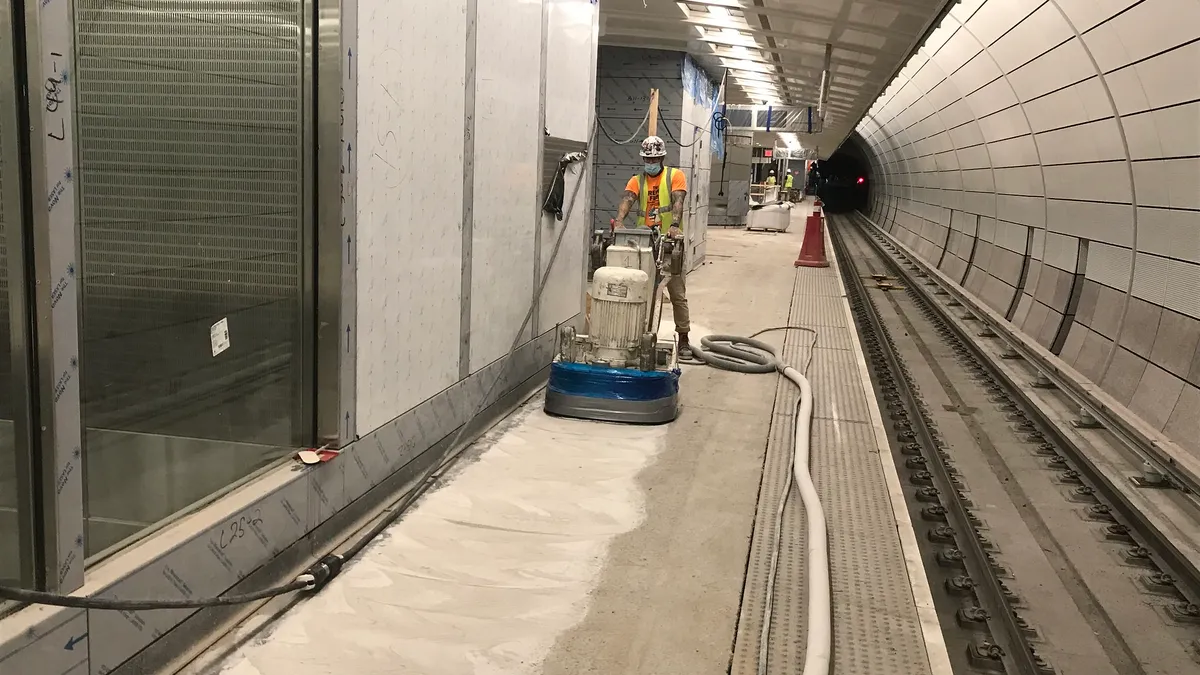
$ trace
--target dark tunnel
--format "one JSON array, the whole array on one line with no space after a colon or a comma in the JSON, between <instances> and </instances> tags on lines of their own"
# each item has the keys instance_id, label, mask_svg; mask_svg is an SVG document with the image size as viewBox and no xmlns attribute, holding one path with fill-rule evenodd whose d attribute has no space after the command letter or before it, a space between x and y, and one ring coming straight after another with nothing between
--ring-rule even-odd
<instances>
[{"instance_id":1,"label":"dark tunnel","mask_svg":"<svg viewBox=\"0 0 1200 675\"><path fill-rule=\"evenodd\" d=\"M809 189L823 200L825 211L832 213L843 213L858 210L867 210L872 182L869 159L856 132L850 136L843 145L826 160L815 162L808 178Z\"/></svg>"}]
</instances>

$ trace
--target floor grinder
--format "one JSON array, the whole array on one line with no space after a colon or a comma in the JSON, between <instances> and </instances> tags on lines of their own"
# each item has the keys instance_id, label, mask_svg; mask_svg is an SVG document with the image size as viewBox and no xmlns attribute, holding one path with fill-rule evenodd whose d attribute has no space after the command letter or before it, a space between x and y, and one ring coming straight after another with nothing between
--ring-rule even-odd
<instances>
[{"instance_id":1,"label":"floor grinder","mask_svg":"<svg viewBox=\"0 0 1200 675\"><path fill-rule=\"evenodd\" d=\"M678 348L673 336L663 340L657 335L662 309L662 290L672 275L683 274L684 240L661 235L656 228L641 227L596 232L591 253L594 269L591 285L591 312L587 334L578 334L572 326L561 328L557 355L552 363L544 410L551 415L614 422L655 424L673 421L679 414L679 375Z\"/></svg>"}]
</instances>

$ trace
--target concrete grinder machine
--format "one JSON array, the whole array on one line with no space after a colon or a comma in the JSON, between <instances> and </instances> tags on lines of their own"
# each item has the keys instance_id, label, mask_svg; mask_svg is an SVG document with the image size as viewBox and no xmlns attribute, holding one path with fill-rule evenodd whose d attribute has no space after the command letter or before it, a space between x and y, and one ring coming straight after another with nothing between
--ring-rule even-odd
<instances>
[{"instance_id":1,"label":"concrete grinder machine","mask_svg":"<svg viewBox=\"0 0 1200 675\"><path fill-rule=\"evenodd\" d=\"M662 310L662 290L672 275L684 274L684 239L664 236L655 228L639 227L631 229L597 230L592 241L591 310L587 334L578 334L572 326L560 330L558 351L551 369L544 410L551 415L601 421L656 425L672 421L680 414L678 348L673 336L662 340L657 333Z\"/></svg>"}]
</instances>

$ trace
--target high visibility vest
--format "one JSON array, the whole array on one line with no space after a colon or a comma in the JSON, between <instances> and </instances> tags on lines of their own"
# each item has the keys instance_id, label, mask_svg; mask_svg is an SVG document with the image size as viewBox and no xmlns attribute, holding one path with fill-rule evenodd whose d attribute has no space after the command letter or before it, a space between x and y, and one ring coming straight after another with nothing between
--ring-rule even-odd
<instances>
[{"instance_id":1,"label":"high visibility vest","mask_svg":"<svg viewBox=\"0 0 1200 675\"><path fill-rule=\"evenodd\" d=\"M674 169L664 166L659 183L659 205L658 209L662 232L666 233L673 224L673 217L671 211L671 204L670 187ZM645 173L640 173L639 180L640 214L638 218L638 225L646 226L647 222L648 198ZM677 226L682 230L682 222Z\"/></svg>"},{"instance_id":2,"label":"high visibility vest","mask_svg":"<svg viewBox=\"0 0 1200 675\"><path fill-rule=\"evenodd\" d=\"M793 175L788 175L785 179L784 187L790 190L793 186Z\"/></svg>"}]
</instances>

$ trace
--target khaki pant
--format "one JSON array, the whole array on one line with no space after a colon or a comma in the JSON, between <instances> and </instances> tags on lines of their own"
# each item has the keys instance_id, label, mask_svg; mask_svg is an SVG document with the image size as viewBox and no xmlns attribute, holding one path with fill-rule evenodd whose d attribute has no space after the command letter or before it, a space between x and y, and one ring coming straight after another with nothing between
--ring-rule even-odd
<instances>
[{"instance_id":1,"label":"khaki pant","mask_svg":"<svg viewBox=\"0 0 1200 675\"><path fill-rule=\"evenodd\" d=\"M686 290L685 275L671 276L666 286L672 306L676 332L683 334L688 333L690 328L690 318Z\"/></svg>"}]
</instances>

